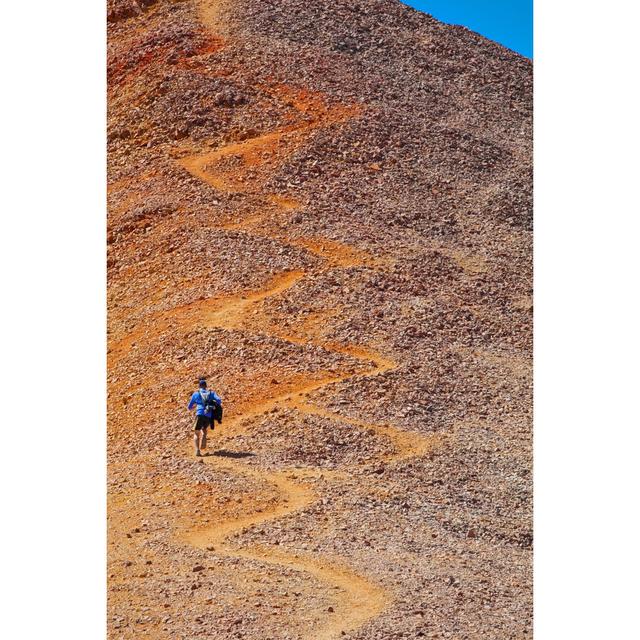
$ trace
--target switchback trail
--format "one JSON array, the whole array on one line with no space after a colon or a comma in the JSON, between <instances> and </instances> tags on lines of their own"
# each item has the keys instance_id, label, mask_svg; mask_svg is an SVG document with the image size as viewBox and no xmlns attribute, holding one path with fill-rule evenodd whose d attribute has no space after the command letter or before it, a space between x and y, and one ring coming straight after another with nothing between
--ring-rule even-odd
<instances>
[{"instance_id":1,"label":"switchback trail","mask_svg":"<svg viewBox=\"0 0 640 640\"><path fill-rule=\"evenodd\" d=\"M237 460L208 457L204 461L276 488L281 497L276 506L266 506L258 512L219 521L213 526L189 534L187 538L190 543L200 548L213 547L218 555L255 560L306 572L338 589L338 598L334 606L334 613L320 631L313 631L308 640L332 640L339 637L342 631L347 632L356 629L372 618L380 614L391 601L389 594L380 586L362 576L344 564L329 559L257 546L239 548L228 540L247 528L303 510L319 498L313 490L295 479L320 475L337 480L345 480L345 474L322 469L266 471L251 468ZM304 398L313 391L360 376L375 376L395 368L395 363L364 347L343 347L314 340L310 335L307 344L314 344L335 352L352 356L373 364L366 373L331 376L295 387L280 395L273 396L254 404L226 423L224 430L237 434L246 420L268 412L276 406L292 408L302 413L317 415L370 430L392 441L394 452L379 459L389 463L424 454L434 446L435 441L416 434L399 430L391 426L369 423L360 420L348 418L308 403ZM206 320L208 326L227 327L224 305ZM238 327L237 302L232 300L228 307L234 326ZM304 341L295 338L288 341L299 344Z\"/></svg>"},{"instance_id":2,"label":"switchback trail","mask_svg":"<svg viewBox=\"0 0 640 640\"><path fill-rule=\"evenodd\" d=\"M280 497L275 505L266 505L258 511L220 520L214 526L187 533L187 541L198 548L213 548L218 555L255 561L306 572L332 587L337 595L333 613L322 626L308 631L305 637L309 640L336 640L344 632L354 631L379 614L392 602L392 596L383 587L336 559L256 545L241 546L231 538L250 527L297 513L320 498L302 479L322 475L337 482L343 481L347 474L318 469L269 471L251 467L236 459L207 456L204 461L276 489ZM326 107L320 96L277 86L275 91L289 93L290 101L301 115L300 122L238 143L233 143L205 153L188 155L178 161L183 168L215 190L248 194L256 205L242 221L224 226L308 249L323 260L323 270L374 265L379 262L366 254L346 245L316 238L290 240L280 235L253 229L255 222L262 219L264 210L289 212L298 206L294 200L277 195L264 193L255 177L255 169L264 163L272 164L304 142L314 130L341 122L357 113L358 109L344 106ZM268 397L243 407L241 412L225 423L224 432L240 433L247 420L261 415L278 406L371 430L393 443L394 453L380 457L380 462L390 463L423 455L434 446L436 440L387 425L373 424L343 416L311 404L306 397L314 391L358 377L372 377L395 369L396 363L365 346L328 343L310 329L302 336L281 335L271 327L259 327L265 333L298 345L314 345L335 353L349 356L366 364L366 371L334 373L288 388L285 392ZM254 303L279 295L303 280L307 272L300 270L279 274L262 289L217 300L200 301L172 311L172 319L189 325L242 330L249 311ZM203 2L203 20L210 16L209 27L213 25L215 3ZM251 180L245 179L243 173L249 167L253 172ZM224 160L230 156L235 160L231 170Z\"/></svg>"}]
</instances>

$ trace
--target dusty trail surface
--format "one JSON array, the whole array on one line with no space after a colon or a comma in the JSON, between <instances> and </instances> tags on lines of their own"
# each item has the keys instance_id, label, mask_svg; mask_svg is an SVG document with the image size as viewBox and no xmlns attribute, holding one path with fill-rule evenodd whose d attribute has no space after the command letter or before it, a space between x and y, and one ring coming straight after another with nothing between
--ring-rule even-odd
<instances>
[{"instance_id":1,"label":"dusty trail surface","mask_svg":"<svg viewBox=\"0 0 640 640\"><path fill-rule=\"evenodd\" d=\"M308 488L288 480L288 471L270 472L248 470L242 462L227 461L224 466L236 472L249 475L257 481L272 484L282 496L281 502L258 513L218 521L208 529L190 535L187 540L202 548L212 547L220 553L234 557L247 558L308 572L340 590L334 609L335 615L322 628L313 630L308 640L332 640L358 627L381 612L391 599L384 589L350 569L320 557L312 558L265 548L238 548L227 543L227 538L249 527L290 514L306 507L319 498ZM184 158L180 163L196 177L218 190L229 190L229 181L216 172L216 163L230 155L240 156L245 163L254 165L260 162L254 154L282 141L287 132L276 131L236 144L227 145L210 153ZM263 290L246 294L204 314L203 320L209 327L241 328L243 317L252 304L284 292L302 279L305 272L294 272L278 278ZM298 411L336 420L341 419L341 415L306 404L302 398L311 392L349 379L353 374L329 377L313 383L304 383L289 390L285 395L267 399L252 406L233 419L225 428L235 430L245 418L258 416L280 405L293 407ZM423 454L429 449L430 441L423 436L399 431L391 427L349 420L349 424L370 428L393 441L396 451L382 459L389 462ZM369 371L357 375L374 376L395 369L395 363L364 347L329 345L319 342L322 347L356 357L374 365ZM331 264L347 267L366 266L365 262L349 257L349 247L340 247L316 251L306 243L305 246ZM338 121L330 110L322 117L292 128L298 136L307 134L314 129ZM312 344L317 338L312 334L299 338L283 337L294 343ZM291 199L287 201L286 211L294 209ZM342 115L345 110L340 108L338 112ZM213 464L220 465L217 459Z\"/></svg>"},{"instance_id":2,"label":"dusty trail surface","mask_svg":"<svg viewBox=\"0 0 640 640\"><path fill-rule=\"evenodd\" d=\"M531 638L531 230L530 203L531 63L468 32L444 25L393 0L277 0L109 0L108 441L109 467L109 637L126 639L381 640L404 638ZM225 402L225 421L211 434L205 457L195 458L191 446L191 418L184 409L196 378L206 374Z\"/></svg>"}]
</instances>

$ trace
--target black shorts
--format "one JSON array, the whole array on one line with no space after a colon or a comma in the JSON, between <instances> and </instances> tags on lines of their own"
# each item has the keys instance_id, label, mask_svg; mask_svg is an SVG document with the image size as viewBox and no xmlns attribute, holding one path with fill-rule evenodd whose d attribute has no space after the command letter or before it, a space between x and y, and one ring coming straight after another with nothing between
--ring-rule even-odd
<instances>
[{"instance_id":1,"label":"black shorts","mask_svg":"<svg viewBox=\"0 0 640 640\"><path fill-rule=\"evenodd\" d=\"M194 427L196 431L209 428L212 424L212 418L204 415L196 416L195 425Z\"/></svg>"}]
</instances>

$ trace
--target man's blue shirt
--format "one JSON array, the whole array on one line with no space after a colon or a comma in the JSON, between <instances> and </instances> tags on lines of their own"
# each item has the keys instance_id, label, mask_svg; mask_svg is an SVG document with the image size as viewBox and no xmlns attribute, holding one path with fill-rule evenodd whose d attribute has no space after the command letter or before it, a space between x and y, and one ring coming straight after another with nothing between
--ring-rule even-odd
<instances>
[{"instance_id":1,"label":"man's blue shirt","mask_svg":"<svg viewBox=\"0 0 640 640\"><path fill-rule=\"evenodd\" d=\"M208 417L212 417L213 410L209 409L205 411L204 402L201 391L199 390L192 394L188 407L189 411L196 405L196 416L204 415ZM209 393L213 399L218 405L222 404L221 398L212 390L201 390L205 395Z\"/></svg>"}]
</instances>

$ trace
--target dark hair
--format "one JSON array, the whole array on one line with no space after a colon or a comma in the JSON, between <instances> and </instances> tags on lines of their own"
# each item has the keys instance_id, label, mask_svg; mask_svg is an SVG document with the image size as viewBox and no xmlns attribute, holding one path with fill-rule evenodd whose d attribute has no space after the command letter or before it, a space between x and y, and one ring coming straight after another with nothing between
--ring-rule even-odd
<instances>
[{"instance_id":1,"label":"dark hair","mask_svg":"<svg viewBox=\"0 0 640 640\"><path fill-rule=\"evenodd\" d=\"M199 386L201 387L205 387L207 386L207 382L205 378L200 378L199 381Z\"/></svg>"}]
</instances>

